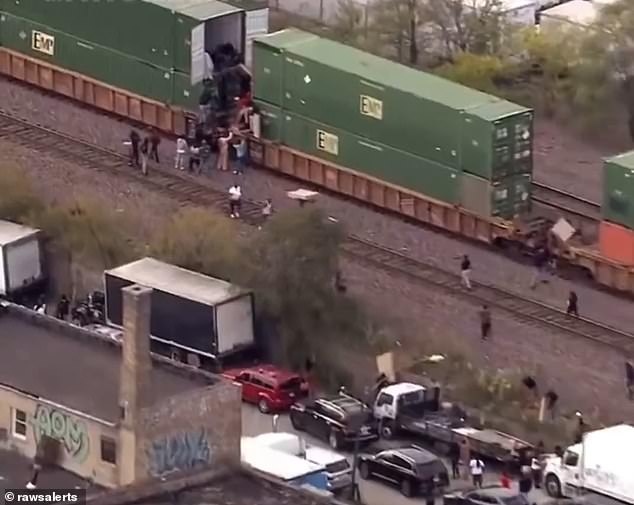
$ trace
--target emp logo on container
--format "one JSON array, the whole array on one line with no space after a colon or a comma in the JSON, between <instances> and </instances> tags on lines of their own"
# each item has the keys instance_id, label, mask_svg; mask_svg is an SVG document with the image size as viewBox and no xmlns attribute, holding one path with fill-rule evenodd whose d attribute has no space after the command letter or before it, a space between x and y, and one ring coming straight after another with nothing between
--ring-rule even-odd
<instances>
[{"instance_id":1,"label":"emp logo on container","mask_svg":"<svg viewBox=\"0 0 634 505\"><path fill-rule=\"evenodd\" d=\"M379 120L383 120L383 102L375 98L365 95L360 95L360 114L371 117Z\"/></svg>"},{"instance_id":2,"label":"emp logo on container","mask_svg":"<svg viewBox=\"0 0 634 505\"><path fill-rule=\"evenodd\" d=\"M36 51L44 53L48 55L52 56L54 55L55 39L53 36L37 31L32 31L32 49Z\"/></svg>"},{"instance_id":3,"label":"emp logo on container","mask_svg":"<svg viewBox=\"0 0 634 505\"><path fill-rule=\"evenodd\" d=\"M329 133L322 130L317 130L317 148L330 154L337 156L338 154L338 136Z\"/></svg>"}]
</instances>

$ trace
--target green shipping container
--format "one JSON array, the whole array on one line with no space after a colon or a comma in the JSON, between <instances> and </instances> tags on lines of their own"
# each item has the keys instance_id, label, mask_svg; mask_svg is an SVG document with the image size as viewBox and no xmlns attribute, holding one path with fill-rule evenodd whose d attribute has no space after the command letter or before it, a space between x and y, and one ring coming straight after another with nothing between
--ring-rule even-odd
<instances>
[{"instance_id":1,"label":"green shipping container","mask_svg":"<svg viewBox=\"0 0 634 505\"><path fill-rule=\"evenodd\" d=\"M199 106L199 100L203 90L202 82L192 86L190 75L185 73L172 71L173 91L172 98L170 103L175 106L190 110L198 110Z\"/></svg>"},{"instance_id":2,"label":"green shipping container","mask_svg":"<svg viewBox=\"0 0 634 505\"><path fill-rule=\"evenodd\" d=\"M423 72L383 59L348 46L294 29L287 29L259 39L255 59L255 97L280 105L287 110L346 131L353 131L364 137L458 169L463 167L461 152L463 141L462 129L464 112L498 102L509 103L492 96L470 89L434 75ZM519 115L525 113L525 108L516 106ZM495 141L491 138L484 144L492 146ZM280 79L282 90L277 93ZM486 130L493 131L487 123Z\"/></svg>"},{"instance_id":3,"label":"green shipping container","mask_svg":"<svg viewBox=\"0 0 634 505\"><path fill-rule=\"evenodd\" d=\"M461 182L461 199L460 203L462 207L480 216L497 217L508 220L528 214L531 209L531 174L516 175L494 182L463 172Z\"/></svg>"},{"instance_id":4,"label":"green shipping container","mask_svg":"<svg viewBox=\"0 0 634 505\"><path fill-rule=\"evenodd\" d=\"M158 2L119 0L88 1L84 0L67 1L53 0L0 0L0 9L13 15L27 19L56 31L136 57L160 67L171 68L173 59L174 16L170 9ZM166 0L164 4L171 3Z\"/></svg>"},{"instance_id":5,"label":"green shipping container","mask_svg":"<svg viewBox=\"0 0 634 505\"><path fill-rule=\"evenodd\" d=\"M283 143L290 147L409 190L446 202L454 204L458 203L460 196L460 173L448 167L369 140L345 131L333 128L289 112L285 110L282 131Z\"/></svg>"},{"instance_id":6,"label":"green shipping container","mask_svg":"<svg viewBox=\"0 0 634 505\"><path fill-rule=\"evenodd\" d=\"M269 103L282 107L284 100L283 93L284 51L288 48L315 38L315 35L297 30L284 30L273 34L257 38L253 42L253 53L254 63L253 67L254 85L254 96ZM268 42L273 39L273 43Z\"/></svg>"},{"instance_id":7,"label":"green shipping container","mask_svg":"<svg viewBox=\"0 0 634 505\"><path fill-rule=\"evenodd\" d=\"M172 78L170 71L85 41L78 39L25 19L3 13L0 17L0 29L3 34L3 46L61 67L88 76L105 83L163 103L170 103L173 92Z\"/></svg>"},{"instance_id":8,"label":"green shipping container","mask_svg":"<svg viewBox=\"0 0 634 505\"><path fill-rule=\"evenodd\" d=\"M504 100L498 100L464 112L463 120L462 143L462 170L490 180L499 180L517 174L531 174L533 163L533 112L529 109Z\"/></svg>"},{"instance_id":9,"label":"green shipping container","mask_svg":"<svg viewBox=\"0 0 634 505\"><path fill-rule=\"evenodd\" d=\"M634 151L631 151L605 160L603 171L603 194L602 215L605 220L621 225L634 230Z\"/></svg>"},{"instance_id":10,"label":"green shipping container","mask_svg":"<svg viewBox=\"0 0 634 505\"><path fill-rule=\"evenodd\" d=\"M260 114L260 126L262 138L274 142L281 142L282 138L282 126L283 112L279 107L262 101L256 100L254 103Z\"/></svg>"}]
</instances>

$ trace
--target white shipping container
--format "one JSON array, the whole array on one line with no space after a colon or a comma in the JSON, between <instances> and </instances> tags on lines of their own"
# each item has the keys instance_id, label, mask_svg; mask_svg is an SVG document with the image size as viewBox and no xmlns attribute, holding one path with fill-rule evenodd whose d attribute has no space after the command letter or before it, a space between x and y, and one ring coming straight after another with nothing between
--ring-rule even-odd
<instances>
[{"instance_id":1,"label":"white shipping container","mask_svg":"<svg viewBox=\"0 0 634 505\"><path fill-rule=\"evenodd\" d=\"M41 251L39 240L39 230L6 221L0 221L0 295L5 296L22 288L28 287L41 279L43 277Z\"/></svg>"},{"instance_id":2,"label":"white shipping container","mask_svg":"<svg viewBox=\"0 0 634 505\"><path fill-rule=\"evenodd\" d=\"M252 60L252 51L253 39L259 36L267 34L269 31L269 8L247 11L246 16L246 38L245 61L246 64L250 69Z\"/></svg>"}]
</instances>

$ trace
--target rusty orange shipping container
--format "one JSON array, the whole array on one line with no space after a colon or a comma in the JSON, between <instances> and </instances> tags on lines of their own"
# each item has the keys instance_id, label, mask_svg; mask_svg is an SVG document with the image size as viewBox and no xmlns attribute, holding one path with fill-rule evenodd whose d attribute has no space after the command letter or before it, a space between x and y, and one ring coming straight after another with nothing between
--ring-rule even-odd
<instances>
[{"instance_id":1,"label":"rusty orange shipping container","mask_svg":"<svg viewBox=\"0 0 634 505\"><path fill-rule=\"evenodd\" d=\"M602 255L611 260L617 262L630 266L634 266L634 231L629 229L606 221L602 221L600 226L599 241L600 251Z\"/></svg>"}]
</instances>

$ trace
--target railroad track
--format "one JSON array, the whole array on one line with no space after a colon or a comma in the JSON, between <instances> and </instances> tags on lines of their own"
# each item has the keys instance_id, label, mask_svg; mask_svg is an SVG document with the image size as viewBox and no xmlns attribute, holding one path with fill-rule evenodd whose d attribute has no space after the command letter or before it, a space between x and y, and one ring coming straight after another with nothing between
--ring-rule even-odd
<instances>
[{"instance_id":1,"label":"railroad track","mask_svg":"<svg viewBox=\"0 0 634 505\"><path fill-rule=\"evenodd\" d=\"M634 335L599 322L584 318L571 318L558 308L546 305L494 286L475 283L472 292L461 288L459 275L350 234L341 246L342 253L358 261L392 274L405 276L410 279L481 304L486 304L495 310L504 311L525 322L581 337L628 352L634 351ZM202 184L192 177L169 169L153 168L147 177L128 167L127 157L121 154L19 118L0 110L0 138L68 160L88 169L111 173L141 182L154 190L178 201L184 205L206 205L227 211L227 199L225 193ZM244 199L242 206L242 221L255 226L261 223L261 204Z\"/></svg>"},{"instance_id":2,"label":"railroad track","mask_svg":"<svg viewBox=\"0 0 634 505\"><path fill-rule=\"evenodd\" d=\"M578 196L554 187L533 180L532 187L532 194L531 198L533 202L556 210L560 212L565 216L577 222L595 224L601 220L601 204Z\"/></svg>"}]
</instances>

